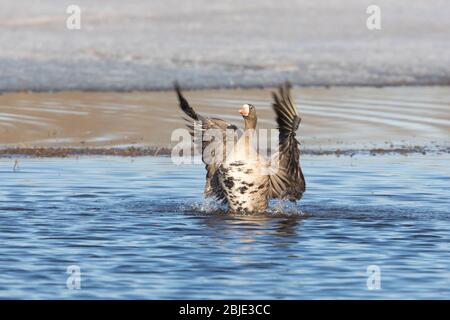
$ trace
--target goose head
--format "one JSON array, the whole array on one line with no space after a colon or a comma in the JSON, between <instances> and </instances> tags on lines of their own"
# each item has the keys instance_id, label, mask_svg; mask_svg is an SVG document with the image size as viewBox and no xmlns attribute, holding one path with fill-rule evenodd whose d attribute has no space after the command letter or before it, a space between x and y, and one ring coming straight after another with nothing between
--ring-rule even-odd
<instances>
[{"instance_id":1,"label":"goose head","mask_svg":"<svg viewBox=\"0 0 450 320\"><path fill-rule=\"evenodd\" d=\"M245 126L245 130L250 129L255 129L256 127L257 120L256 111L254 106L250 104L244 104L239 111L244 120Z\"/></svg>"}]
</instances>

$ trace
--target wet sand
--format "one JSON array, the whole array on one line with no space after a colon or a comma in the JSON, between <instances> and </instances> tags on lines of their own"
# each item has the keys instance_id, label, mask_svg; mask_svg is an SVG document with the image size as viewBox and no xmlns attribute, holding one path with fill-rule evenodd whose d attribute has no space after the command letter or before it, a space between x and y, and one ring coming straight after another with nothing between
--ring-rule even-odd
<instances>
[{"instance_id":1,"label":"wet sand","mask_svg":"<svg viewBox=\"0 0 450 320\"><path fill-rule=\"evenodd\" d=\"M7 93L0 95L0 154L4 156L10 154L20 154L42 156L61 156L73 154L162 155L170 153L172 130L185 126L173 91L147 92L74 92L52 93ZM298 132L304 153L317 154L352 154L360 152L380 153L393 152L403 153L414 152L449 152L450 120L450 87L387 87L383 88L363 87L321 87L305 88L295 87L293 94L302 118L302 123ZM186 97L198 111L206 115L220 117L242 127L242 120L237 110L243 102L256 105L259 118L258 124L259 128L275 128L275 122L271 104L271 89L202 90L185 92Z\"/></svg>"}]
</instances>

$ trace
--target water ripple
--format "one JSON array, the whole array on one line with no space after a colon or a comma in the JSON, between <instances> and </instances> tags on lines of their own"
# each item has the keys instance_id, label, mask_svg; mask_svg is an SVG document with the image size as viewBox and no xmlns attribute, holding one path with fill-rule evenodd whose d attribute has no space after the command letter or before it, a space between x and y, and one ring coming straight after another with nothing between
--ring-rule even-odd
<instances>
[{"instance_id":1,"label":"water ripple","mask_svg":"<svg viewBox=\"0 0 450 320\"><path fill-rule=\"evenodd\" d=\"M12 171L11 159L0 159L1 184L0 191L0 298L163 298L350 298L450 298L449 280L450 270L450 204L448 192L449 155L360 157L311 156L302 158L308 189L303 199L298 205L274 201L266 214L251 215L227 214L224 207L202 199L204 168L200 165L173 166L169 158L143 157L130 162L127 158L93 157L58 159L23 159L19 170ZM382 272L382 291L369 291L366 286L368 265L379 265ZM82 274L82 290L74 291L66 289L67 269L71 264L80 266Z\"/></svg>"}]
</instances>

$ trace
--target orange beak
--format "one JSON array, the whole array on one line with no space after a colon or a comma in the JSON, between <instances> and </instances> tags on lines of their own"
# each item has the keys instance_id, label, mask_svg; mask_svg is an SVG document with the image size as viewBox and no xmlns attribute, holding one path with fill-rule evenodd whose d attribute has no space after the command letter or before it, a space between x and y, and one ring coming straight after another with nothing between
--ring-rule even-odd
<instances>
[{"instance_id":1,"label":"orange beak","mask_svg":"<svg viewBox=\"0 0 450 320\"><path fill-rule=\"evenodd\" d=\"M241 116L248 116L249 112L249 106L248 104L244 104L241 108L240 110L239 108L239 114L240 112Z\"/></svg>"}]
</instances>

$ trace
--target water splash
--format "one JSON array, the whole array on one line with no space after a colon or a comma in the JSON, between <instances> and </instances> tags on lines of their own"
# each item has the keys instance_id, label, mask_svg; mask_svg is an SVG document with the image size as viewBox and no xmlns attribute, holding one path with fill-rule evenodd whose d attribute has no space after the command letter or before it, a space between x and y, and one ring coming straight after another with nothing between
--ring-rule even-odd
<instances>
[{"instance_id":1,"label":"water splash","mask_svg":"<svg viewBox=\"0 0 450 320\"><path fill-rule=\"evenodd\" d=\"M300 216L306 216L306 213L303 212L299 206L298 202L293 202L285 200L275 200L270 203L267 213L273 215L282 215L295 216L293 215Z\"/></svg>"},{"instance_id":2,"label":"water splash","mask_svg":"<svg viewBox=\"0 0 450 320\"><path fill-rule=\"evenodd\" d=\"M204 214L223 214L227 212L227 209L225 205L221 204L218 200L211 198L204 198L202 202L191 203L184 207L185 211Z\"/></svg>"},{"instance_id":3,"label":"water splash","mask_svg":"<svg viewBox=\"0 0 450 320\"><path fill-rule=\"evenodd\" d=\"M264 212L257 213L239 212L230 212L228 206L219 202L215 199L211 198L206 198L202 202L198 202L194 203L188 202L179 205L180 212L181 211L192 213L204 214L213 215L221 215L226 214L234 216L241 216L262 215L274 217L283 216L300 216L305 217L308 215L302 211L298 204L293 202L284 200L280 200L270 201L269 206Z\"/></svg>"}]
</instances>

